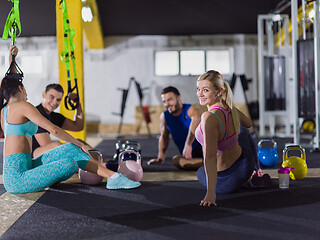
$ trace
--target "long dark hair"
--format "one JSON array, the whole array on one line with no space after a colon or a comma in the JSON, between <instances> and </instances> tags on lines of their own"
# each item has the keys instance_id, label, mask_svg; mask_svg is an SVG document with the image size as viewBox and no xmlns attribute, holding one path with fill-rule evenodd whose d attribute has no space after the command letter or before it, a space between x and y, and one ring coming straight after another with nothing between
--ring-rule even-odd
<instances>
[{"instance_id":1,"label":"long dark hair","mask_svg":"<svg viewBox=\"0 0 320 240\"><path fill-rule=\"evenodd\" d=\"M23 87L22 80L15 77L11 75L7 75L2 79L0 89L0 110L5 106L6 106L10 98L11 97L16 95L19 90L19 86Z\"/></svg>"}]
</instances>

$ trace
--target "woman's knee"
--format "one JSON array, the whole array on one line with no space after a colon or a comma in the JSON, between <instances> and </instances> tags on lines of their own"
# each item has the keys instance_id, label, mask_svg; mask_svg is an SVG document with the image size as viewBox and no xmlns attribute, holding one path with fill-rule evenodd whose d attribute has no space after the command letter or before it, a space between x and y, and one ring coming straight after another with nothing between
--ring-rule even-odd
<instances>
[{"instance_id":1,"label":"woman's knee","mask_svg":"<svg viewBox=\"0 0 320 240\"><path fill-rule=\"evenodd\" d=\"M74 144L69 142L64 144L56 150L59 152L63 152L64 156L69 157L75 160L89 160L90 158L90 156L77 146Z\"/></svg>"}]
</instances>

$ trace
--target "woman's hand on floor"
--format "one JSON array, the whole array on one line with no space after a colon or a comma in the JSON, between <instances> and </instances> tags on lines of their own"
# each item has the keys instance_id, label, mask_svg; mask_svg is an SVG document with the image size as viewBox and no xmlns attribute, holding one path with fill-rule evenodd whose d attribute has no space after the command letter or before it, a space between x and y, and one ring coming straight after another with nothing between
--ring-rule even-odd
<instances>
[{"instance_id":1,"label":"woman's hand on floor","mask_svg":"<svg viewBox=\"0 0 320 240\"><path fill-rule=\"evenodd\" d=\"M200 206L217 206L216 201L216 194L214 193L213 195L212 193L210 197L207 193L204 199L202 201L201 199Z\"/></svg>"}]
</instances>

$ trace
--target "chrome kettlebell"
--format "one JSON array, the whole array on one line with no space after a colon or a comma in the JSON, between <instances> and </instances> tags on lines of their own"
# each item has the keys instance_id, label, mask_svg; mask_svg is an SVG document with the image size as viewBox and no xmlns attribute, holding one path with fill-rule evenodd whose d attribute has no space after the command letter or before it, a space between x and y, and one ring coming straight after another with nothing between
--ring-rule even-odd
<instances>
[{"instance_id":1,"label":"chrome kettlebell","mask_svg":"<svg viewBox=\"0 0 320 240\"><path fill-rule=\"evenodd\" d=\"M277 143L272 139L263 139L258 142L258 160L260 161L262 165L270 167L276 166L278 162L277 145ZM263 142L264 143L272 143L273 147L262 147Z\"/></svg>"},{"instance_id":2,"label":"chrome kettlebell","mask_svg":"<svg viewBox=\"0 0 320 240\"><path fill-rule=\"evenodd\" d=\"M115 144L116 146L116 152L113 157L114 160L118 160L118 159L120 152L125 150L126 146L126 144L129 142L126 140L120 139L122 140L117 140L119 141Z\"/></svg>"},{"instance_id":3,"label":"chrome kettlebell","mask_svg":"<svg viewBox=\"0 0 320 240\"><path fill-rule=\"evenodd\" d=\"M289 145L284 148L283 153L283 160L282 167L288 167L293 168L290 172L290 178L293 180L297 180L305 178L305 177L307 173L307 169L306 158L305 149L303 148L299 145ZM301 153L300 157L294 156L292 156L288 157L288 152L292 150L297 150Z\"/></svg>"}]
</instances>

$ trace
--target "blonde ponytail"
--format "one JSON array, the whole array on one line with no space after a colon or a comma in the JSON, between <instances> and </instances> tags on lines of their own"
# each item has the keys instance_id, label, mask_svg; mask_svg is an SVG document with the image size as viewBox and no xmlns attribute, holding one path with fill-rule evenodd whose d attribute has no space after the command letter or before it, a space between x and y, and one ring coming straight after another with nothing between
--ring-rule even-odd
<instances>
[{"instance_id":1,"label":"blonde ponytail","mask_svg":"<svg viewBox=\"0 0 320 240\"><path fill-rule=\"evenodd\" d=\"M224 81L225 95L225 101L227 105L228 105L231 110L234 126L237 133L241 132L240 131L240 121L237 109L235 108L233 100L233 96L232 91L229 85L229 84Z\"/></svg>"}]
</instances>

